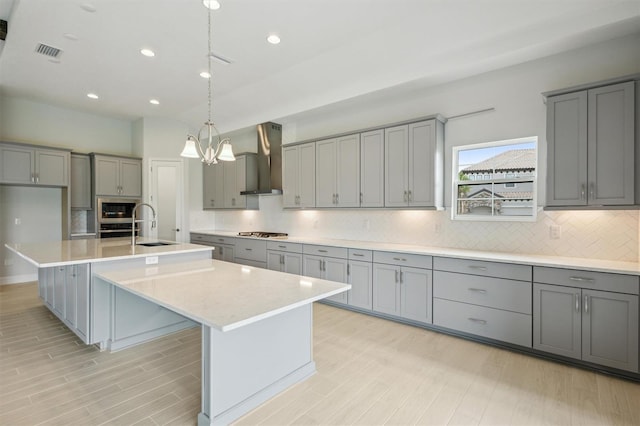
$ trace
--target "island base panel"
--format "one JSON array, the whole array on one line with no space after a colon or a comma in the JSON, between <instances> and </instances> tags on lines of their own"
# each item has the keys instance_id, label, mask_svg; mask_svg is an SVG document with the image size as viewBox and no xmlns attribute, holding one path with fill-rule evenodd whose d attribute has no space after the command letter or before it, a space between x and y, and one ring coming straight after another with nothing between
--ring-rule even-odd
<instances>
[{"instance_id":1,"label":"island base panel","mask_svg":"<svg viewBox=\"0 0 640 426\"><path fill-rule=\"evenodd\" d=\"M289 387L304 380L314 374L316 370L312 355L312 305L308 304L239 328L224 332L202 325L202 411L198 417L198 426L227 424L237 419Z\"/></svg>"}]
</instances>

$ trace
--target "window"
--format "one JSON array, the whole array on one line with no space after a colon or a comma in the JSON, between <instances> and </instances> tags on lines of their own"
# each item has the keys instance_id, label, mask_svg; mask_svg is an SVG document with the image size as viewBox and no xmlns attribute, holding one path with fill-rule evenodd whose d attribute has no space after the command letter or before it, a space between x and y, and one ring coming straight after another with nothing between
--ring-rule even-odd
<instances>
[{"instance_id":1,"label":"window","mask_svg":"<svg viewBox=\"0 0 640 426\"><path fill-rule=\"evenodd\" d=\"M453 162L452 219L457 220L522 221L535 221L537 208L536 197L537 142L537 137L524 138L453 147Z\"/></svg>"}]
</instances>

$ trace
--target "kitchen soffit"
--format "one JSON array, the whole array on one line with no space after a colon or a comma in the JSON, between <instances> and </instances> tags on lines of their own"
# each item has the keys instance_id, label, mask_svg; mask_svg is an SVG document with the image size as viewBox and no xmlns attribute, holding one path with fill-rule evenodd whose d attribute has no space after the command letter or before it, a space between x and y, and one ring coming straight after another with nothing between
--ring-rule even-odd
<instances>
[{"instance_id":1,"label":"kitchen soffit","mask_svg":"<svg viewBox=\"0 0 640 426\"><path fill-rule=\"evenodd\" d=\"M637 0L531 1L494 0L412 1L281 0L276 2L249 0L221 1L222 8L213 14L214 53L234 60L231 65L214 64L214 115L223 133L267 120L287 116L357 96L408 83L424 87L515 64L595 42L640 31L640 11ZM207 82L198 75L206 66L206 19L201 0L135 0L124 2L97 0L88 2L96 11L90 12L74 0L47 2L16 0L9 20L9 34L0 58L3 93L133 120L147 115L179 119L199 128L207 104L202 95ZM59 63L49 62L46 57L32 53L40 42L63 50ZM276 32L284 39L277 47L267 43L265 37ZM145 46L157 52L155 58L143 58L138 51ZM84 95L89 92L101 93L99 102L89 102ZM149 105L148 99L162 96L160 106ZM77 39L64 36L72 33Z\"/></svg>"}]
</instances>

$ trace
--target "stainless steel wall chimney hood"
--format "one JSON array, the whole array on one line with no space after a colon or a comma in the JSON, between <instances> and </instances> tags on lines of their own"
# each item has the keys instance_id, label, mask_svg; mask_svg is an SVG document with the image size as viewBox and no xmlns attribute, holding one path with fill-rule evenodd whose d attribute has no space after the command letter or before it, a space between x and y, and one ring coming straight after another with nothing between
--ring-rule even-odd
<instances>
[{"instance_id":1,"label":"stainless steel wall chimney hood","mask_svg":"<svg viewBox=\"0 0 640 426\"><path fill-rule=\"evenodd\" d=\"M276 123L268 122L257 125L257 156L258 178L258 190L240 192L243 195L273 195L282 194L282 154L281 150L282 142L282 126Z\"/></svg>"}]
</instances>

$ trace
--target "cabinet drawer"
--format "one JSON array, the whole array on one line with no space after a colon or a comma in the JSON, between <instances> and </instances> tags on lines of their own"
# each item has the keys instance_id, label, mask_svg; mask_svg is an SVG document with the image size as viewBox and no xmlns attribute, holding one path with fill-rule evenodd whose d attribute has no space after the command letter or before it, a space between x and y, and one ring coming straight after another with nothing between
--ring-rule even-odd
<instances>
[{"instance_id":1,"label":"cabinet drawer","mask_svg":"<svg viewBox=\"0 0 640 426\"><path fill-rule=\"evenodd\" d=\"M303 253L307 254L311 254L329 257L340 258L346 259L348 254L348 249L342 247L324 246L303 244Z\"/></svg>"},{"instance_id":2,"label":"cabinet drawer","mask_svg":"<svg viewBox=\"0 0 640 426\"><path fill-rule=\"evenodd\" d=\"M532 298L532 286L531 282L512 280L439 271L434 271L434 297L505 310L527 314L531 314Z\"/></svg>"},{"instance_id":3,"label":"cabinet drawer","mask_svg":"<svg viewBox=\"0 0 640 426\"><path fill-rule=\"evenodd\" d=\"M232 237L228 237L217 235L210 235L210 242L217 244L231 245L235 245L238 240L239 242L239 239Z\"/></svg>"},{"instance_id":4,"label":"cabinet drawer","mask_svg":"<svg viewBox=\"0 0 640 426\"><path fill-rule=\"evenodd\" d=\"M521 346L532 347L532 316L529 315L447 300L434 298L433 319L434 325L510 343Z\"/></svg>"},{"instance_id":5,"label":"cabinet drawer","mask_svg":"<svg viewBox=\"0 0 640 426\"><path fill-rule=\"evenodd\" d=\"M237 263L243 263L236 259L243 259L266 263L267 258L266 249L266 241L240 238L236 240L235 247L235 256Z\"/></svg>"},{"instance_id":6,"label":"cabinet drawer","mask_svg":"<svg viewBox=\"0 0 640 426\"><path fill-rule=\"evenodd\" d=\"M435 257L433 261L433 269L436 270L461 273L476 275L510 279L525 281L531 281L532 275L532 266L504 263L451 258L439 257Z\"/></svg>"},{"instance_id":7,"label":"cabinet drawer","mask_svg":"<svg viewBox=\"0 0 640 426\"><path fill-rule=\"evenodd\" d=\"M378 263L382 263L402 266L406 266L429 269L432 269L432 256L390 252L374 251L373 254L373 262Z\"/></svg>"},{"instance_id":8,"label":"cabinet drawer","mask_svg":"<svg viewBox=\"0 0 640 426\"><path fill-rule=\"evenodd\" d=\"M267 250L273 250L289 252L294 253L302 253L303 245L298 243L293 243L281 241L267 241Z\"/></svg>"},{"instance_id":9,"label":"cabinet drawer","mask_svg":"<svg viewBox=\"0 0 640 426\"><path fill-rule=\"evenodd\" d=\"M213 243L213 237L212 235L193 233L190 234L190 239L192 243L203 244L209 244Z\"/></svg>"},{"instance_id":10,"label":"cabinet drawer","mask_svg":"<svg viewBox=\"0 0 640 426\"><path fill-rule=\"evenodd\" d=\"M348 258L352 260L364 261L371 262L373 257L373 253L371 250L353 249L349 248L351 249L348 249Z\"/></svg>"},{"instance_id":11,"label":"cabinet drawer","mask_svg":"<svg viewBox=\"0 0 640 426\"><path fill-rule=\"evenodd\" d=\"M545 267L534 267L534 282L591 289L608 291L631 294L640 294L639 276L575 270Z\"/></svg>"}]
</instances>

